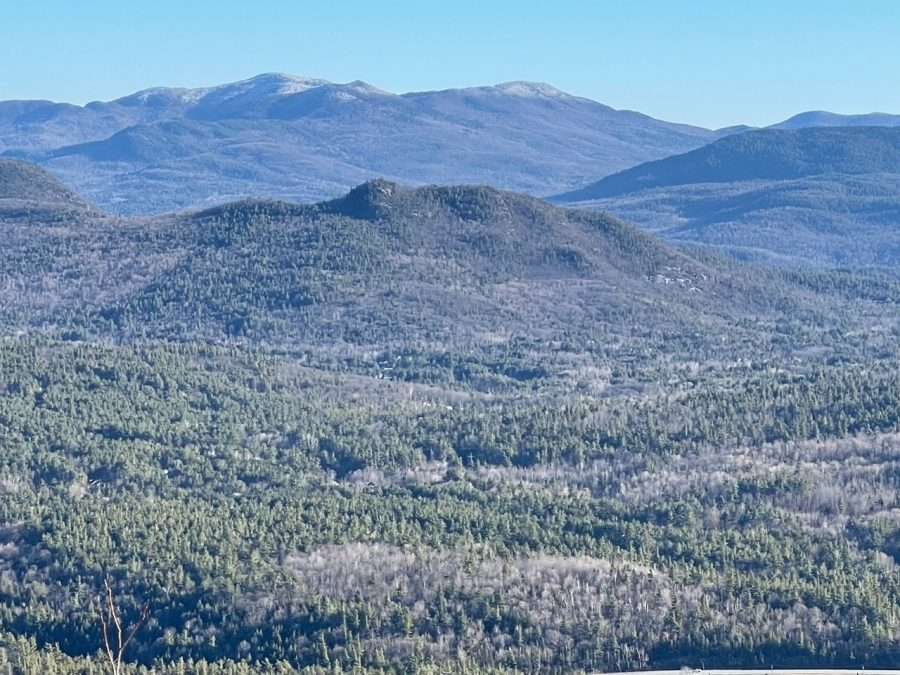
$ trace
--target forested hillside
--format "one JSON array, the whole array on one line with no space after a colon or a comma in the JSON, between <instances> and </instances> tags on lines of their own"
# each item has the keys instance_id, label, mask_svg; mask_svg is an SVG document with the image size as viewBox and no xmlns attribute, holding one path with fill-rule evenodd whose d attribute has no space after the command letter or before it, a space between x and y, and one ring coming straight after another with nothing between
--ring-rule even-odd
<instances>
[{"instance_id":1,"label":"forested hillside","mask_svg":"<svg viewBox=\"0 0 900 675\"><path fill-rule=\"evenodd\" d=\"M697 150L635 167L553 199L562 203L606 211L646 228L674 243L690 242L714 247L738 256L786 266L870 267L875 266L898 267L900 255L900 128L859 126L800 128L768 129L729 136Z\"/></svg>"},{"instance_id":2,"label":"forested hillside","mask_svg":"<svg viewBox=\"0 0 900 675\"><path fill-rule=\"evenodd\" d=\"M267 356L200 347L98 348L17 341L3 344L3 507L2 620L5 631L56 644L67 654L91 654L99 645L97 621L88 600L108 573L127 621L147 602L152 617L131 648L134 660L284 660L294 666L398 666L455 661L526 669L622 669L694 663L748 665L895 664L898 603L896 485L900 393L895 368L827 368L805 377L749 372L734 374L727 392L712 382L643 397L479 400L377 380L319 374Z\"/></svg>"},{"instance_id":3,"label":"forested hillside","mask_svg":"<svg viewBox=\"0 0 900 675\"><path fill-rule=\"evenodd\" d=\"M558 201L577 202L614 196L645 189L704 183L726 183L756 180L784 180L826 174L862 174L895 173L900 169L900 129L883 127L829 128L767 129L732 135L693 151L642 165L605 178L595 184L560 196Z\"/></svg>"},{"instance_id":4,"label":"forested hillside","mask_svg":"<svg viewBox=\"0 0 900 675\"><path fill-rule=\"evenodd\" d=\"M45 176L17 163L8 166L0 206L28 201L29 207L0 210L0 659L15 672L104 673L100 619L92 602L109 588L126 627L148 616L126 651L127 672L188 673L605 671L701 664L708 666L891 666L900 657L900 376L900 281L888 271L785 271L740 264L702 250L677 250L617 219L487 188L451 187L406 188L386 181L367 182L337 200L302 206L284 202L245 201L197 212L134 221L108 216L67 198L42 199L35 191Z\"/></svg>"}]
</instances>

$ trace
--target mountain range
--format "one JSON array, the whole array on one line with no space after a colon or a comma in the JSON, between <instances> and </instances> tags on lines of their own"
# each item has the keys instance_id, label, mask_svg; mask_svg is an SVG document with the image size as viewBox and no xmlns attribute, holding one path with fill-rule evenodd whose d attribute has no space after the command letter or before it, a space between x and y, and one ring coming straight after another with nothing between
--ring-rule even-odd
<instances>
[{"instance_id":1,"label":"mountain range","mask_svg":"<svg viewBox=\"0 0 900 675\"><path fill-rule=\"evenodd\" d=\"M372 177L383 177L411 184L479 183L534 194L550 194L642 162L698 147L718 137L717 131L660 121L635 112L621 111L538 83L514 82L490 86L395 95L359 81L345 84L267 73L241 82L200 89L154 88L112 101L78 106L41 101L0 102L0 154L41 163L91 201L110 211L126 214L146 214L227 201L243 196L276 197L306 202L335 196Z\"/></svg>"},{"instance_id":2,"label":"mountain range","mask_svg":"<svg viewBox=\"0 0 900 675\"><path fill-rule=\"evenodd\" d=\"M762 131L741 125L715 130L660 121L636 112L617 110L541 83L511 82L501 85L395 95L359 81L344 84L267 73L241 82L203 88L152 88L112 101L79 106L43 101L0 101L0 155L41 164L80 196L108 213L128 216L153 215L182 209L210 207L248 197L310 203L339 196L354 186L377 177L404 184L480 184L541 196L563 191L554 201L604 209L674 241L715 245L736 254L777 262L849 265L894 265L898 258L897 139L900 116L884 114L842 115L819 111L802 113ZM4 209L23 208L7 200Z\"/></svg>"},{"instance_id":3,"label":"mountain range","mask_svg":"<svg viewBox=\"0 0 900 675\"><path fill-rule=\"evenodd\" d=\"M787 264L868 265L895 265L900 263L900 128L857 126L759 130L724 138L688 153L646 163L602 179L586 187L555 197L554 202L603 209L651 230L672 241L714 245L738 254Z\"/></svg>"}]
</instances>

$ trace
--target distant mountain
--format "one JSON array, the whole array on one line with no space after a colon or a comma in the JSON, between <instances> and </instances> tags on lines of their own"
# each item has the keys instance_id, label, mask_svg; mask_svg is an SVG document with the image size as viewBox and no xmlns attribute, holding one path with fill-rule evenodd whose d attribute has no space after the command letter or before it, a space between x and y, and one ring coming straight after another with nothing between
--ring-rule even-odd
<instances>
[{"instance_id":1,"label":"distant mountain","mask_svg":"<svg viewBox=\"0 0 900 675\"><path fill-rule=\"evenodd\" d=\"M887 127L900 126L900 115L881 113L876 113L849 115L839 114L823 111L810 111L801 113L771 127L777 129L796 129L814 127L844 127L877 126Z\"/></svg>"},{"instance_id":2,"label":"distant mountain","mask_svg":"<svg viewBox=\"0 0 900 675\"><path fill-rule=\"evenodd\" d=\"M721 135L716 131L659 121L632 111L622 111L536 83L514 82L493 86L395 95L361 82L342 84L269 73L238 83L199 89L153 88L109 102L95 102L82 107L46 102L0 102L0 153L41 163L100 206L117 213L153 213L199 205L221 203L249 195L312 201L337 195L373 176L385 176L407 183L477 183L536 194L549 194L584 183L586 179L701 146Z\"/></svg>"},{"instance_id":3,"label":"distant mountain","mask_svg":"<svg viewBox=\"0 0 900 675\"><path fill-rule=\"evenodd\" d=\"M849 265L900 265L900 129L883 127L821 128L790 130L764 130L728 137L689 153L649 163L612 175L584 188L553 198L558 203L577 204L606 210L658 232L669 239L715 245L745 255L783 262Z\"/></svg>"},{"instance_id":4,"label":"distant mountain","mask_svg":"<svg viewBox=\"0 0 900 675\"><path fill-rule=\"evenodd\" d=\"M900 130L887 128L808 128L795 131L777 130L762 130L729 136L691 152L640 165L605 178L584 188L559 195L557 201L571 202L610 197L645 189L702 183L722 183L753 180L783 180L832 173L857 174L888 172L900 172Z\"/></svg>"}]
</instances>

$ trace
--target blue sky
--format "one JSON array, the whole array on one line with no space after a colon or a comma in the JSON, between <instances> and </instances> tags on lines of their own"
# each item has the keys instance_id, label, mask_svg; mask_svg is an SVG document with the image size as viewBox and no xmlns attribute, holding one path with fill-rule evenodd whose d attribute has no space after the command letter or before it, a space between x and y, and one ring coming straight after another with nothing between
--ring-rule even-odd
<instances>
[{"instance_id":1,"label":"blue sky","mask_svg":"<svg viewBox=\"0 0 900 675\"><path fill-rule=\"evenodd\" d=\"M138 0L42 0L34 2L0 1L0 99L45 98L79 103L112 98L155 85L195 86L222 83L274 71L343 81L361 79L394 92L476 85L519 79L543 81L619 108L635 109L665 119L716 127L739 123L769 124L806 109L826 109L838 112L900 112L900 3L895 0L818 1L660 0L546 0L417 1L297 0Z\"/></svg>"}]
</instances>

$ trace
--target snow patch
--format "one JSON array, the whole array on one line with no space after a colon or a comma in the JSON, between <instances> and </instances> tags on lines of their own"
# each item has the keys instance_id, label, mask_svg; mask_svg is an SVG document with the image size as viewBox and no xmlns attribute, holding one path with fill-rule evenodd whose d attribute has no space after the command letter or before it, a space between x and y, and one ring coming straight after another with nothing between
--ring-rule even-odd
<instances>
[{"instance_id":1,"label":"snow patch","mask_svg":"<svg viewBox=\"0 0 900 675\"><path fill-rule=\"evenodd\" d=\"M118 100L121 102L130 102L135 101L142 104L146 104L154 99L162 99L171 102L176 103L193 104L214 89L212 88L173 88L157 87L140 91L134 94Z\"/></svg>"},{"instance_id":2,"label":"snow patch","mask_svg":"<svg viewBox=\"0 0 900 675\"><path fill-rule=\"evenodd\" d=\"M515 81L498 84L494 88L508 95L530 98L568 98L570 95L548 84L522 81Z\"/></svg>"},{"instance_id":3,"label":"snow patch","mask_svg":"<svg viewBox=\"0 0 900 675\"><path fill-rule=\"evenodd\" d=\"M278 93L284 95L290 95L299 93L323 85L330 83L324 80L305 78L300 78L288 76L282 76L286 79L278 86Z\"/></svg>"}]
</instances>

